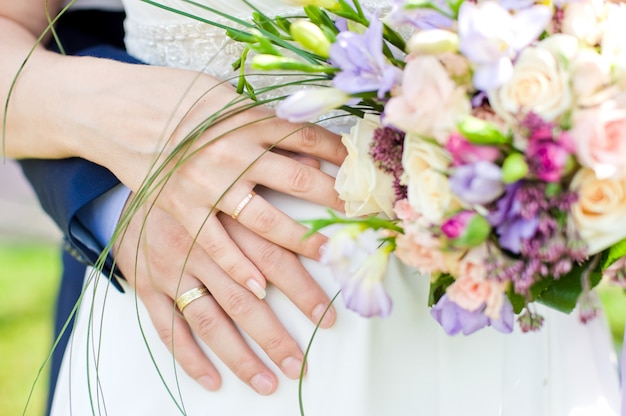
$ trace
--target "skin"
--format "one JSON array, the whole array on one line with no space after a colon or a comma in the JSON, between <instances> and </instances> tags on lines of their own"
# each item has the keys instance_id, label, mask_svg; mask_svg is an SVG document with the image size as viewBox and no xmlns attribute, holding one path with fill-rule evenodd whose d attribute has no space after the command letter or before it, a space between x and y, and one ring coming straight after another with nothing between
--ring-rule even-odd
<instances>
[{"instance_id":1,"label":"skin","mask_svg":"<svg viewBox=\"0 0 626 416\"><path fill-rule=\"evenodd\" d=\"M250 291L250 287L265 288L267 281L278 287L315 323L330 300L303 267L297 255L318 259L325 237L319 234L303 240L306 229L257 194L234 221L230 216L240 202L257 184L341 211L343 206L334 189L334 179L320 170L319 159L339 165L347 154L338 136L313 125L295 125L276 119L268 109L255 106L204 131L187 149L193 154L173 172L165 184L134 215L123 238L115 243L114 251L118 265L148 309L155 327L184 370L210 391L220 388L220 376L192 337L192 331L223 360L236 375L261 394L271 394L277 387L276 377L250 349L235 325L250 335L289 378L297 378L303 353L265 302ZM128 64L95 58L62 56L36 47L18 79L7 112L4 156L12 158L62 158L78 156L109 168L135 195L155 164L171 168L173 164L165 159L203 119L239 97L231 86L207 75L179 69ZM5 103L12 79L46 25L43 0L0 0L0 72L0 97ZM193 302L172 322L173 299L190 289L204 284L212 293ZM336 318L332 309L321 325L329 328ZM53 16L60 8L60 1L47 1ZM276 264L290 273L279 273Z\"/></svg>"}]
</instances>

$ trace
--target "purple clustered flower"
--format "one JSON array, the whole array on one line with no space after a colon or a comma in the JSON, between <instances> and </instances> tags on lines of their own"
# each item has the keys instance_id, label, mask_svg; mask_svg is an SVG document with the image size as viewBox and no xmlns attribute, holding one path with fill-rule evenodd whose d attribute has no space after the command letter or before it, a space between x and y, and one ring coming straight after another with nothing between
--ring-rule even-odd
<instances>
[{"instance_id":1,"label":"purple clustered flower","mask_svg":"<svg viewBox=\"0 0 626 416\"><path fill-rule=\"evenodd\" d=\"M401 184L400 179L403 173L402 158L402 154L404 146L404 132L390 127L381 127L374 131L372 142L370 150L370 155L378 167L385 172L391 174L394 178L393 186L396 198L396 201L407 198L407 187Z\"/></svg>"},{"instance_id":2,"label":"purple clustered flower","mask_svg":"<svg viewBox=\"0 0 626 416\"><path fill-rule=\"evenodd\" d=\"M339 34L330 49L330 61L341 70L333 79L333 86L350 94L373 91L377 91L378 98L382 99L392 88L400 82L402 73L400 69L388 62L383 53L382 23L374 16L371 20L370 25L363 35L348 31L344 31Z\"/></svg>"},{"instance_id":3,"label":"purple clustered flower","mask_svg":"<svg viewBox=\"0 0 626 416\"><path fill-rule=\"evenodd\" d=\"M557 279L571 271L575 264L581 263L587 259L587 247L574 228L566 226L556 218L565 216L576 199L576 193L565 191L551 196L547 195L545 183L525 182L518 182L508 186L504 197L498 201L496 210L488 216L490 223L495 227L499 237L500 246L520 256L514 260L504 255L491 259L489 266L490 274L500 281L507 280L512 282L516 293L527 294L529 289L539 278L550 276Z\"/></svg>"},{"instance_id":4,"label":"purple clustered flower","mask_svg":"<svg viewBox=\"0 0 626 416\"><path fill-rule=\"evenodd\" d=\"M441 326L448 335L455 335L460 332L465 335L469 335L487 326L491 326L500 332L509 333L513 331L514 315L513 307L510 302L506 298L500 313L500 318L497 320L490 319L480 308L475 311L470 311L461 307L456 303L450 300L445 293L431 309L430 313Z\"/></svg>"}]
</instances>

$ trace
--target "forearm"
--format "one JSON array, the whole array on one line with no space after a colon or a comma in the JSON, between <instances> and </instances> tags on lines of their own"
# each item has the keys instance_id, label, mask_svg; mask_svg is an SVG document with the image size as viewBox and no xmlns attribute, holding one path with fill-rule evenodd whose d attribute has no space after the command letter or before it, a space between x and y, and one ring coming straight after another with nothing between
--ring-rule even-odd
<instances>
[{"instance_id":1,"label":"forearm","mask_svg":"<svg viewBox=\"0 0 626 416\"><path fill-rule=\"evenodd\" d=\"M95 162L107 167L116 173L125 166L137 164L137 157L141 156L144 174L159 148L158 139L172 134L174 124L201 93L215 84L215 80L203 76L179 107L181 97L194 81L197 74L187 71L127 64L104 59L62 56L39 48L31 56L16 83L8 104L5 143L6 156L13 158L60 158L78 156ZM34 36L18 25L5 19L0 19L0 32L15 40L1 44L0 49L3 59L0 65L0 100L5 101L12 81L26 55L35 42Z\"/></svg>"}]
</instances>

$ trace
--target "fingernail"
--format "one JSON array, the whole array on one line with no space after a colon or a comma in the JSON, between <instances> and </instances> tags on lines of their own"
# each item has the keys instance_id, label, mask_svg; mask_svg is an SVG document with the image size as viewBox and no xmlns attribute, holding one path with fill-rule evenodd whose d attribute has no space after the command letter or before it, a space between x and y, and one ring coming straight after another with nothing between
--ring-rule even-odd
<instances>
[{"instance_id":1,"label":"fingernail","mask_svg":"<svg viewBox=\"0 0 626 416\"><path fill-rule=\"evenodd\" d=\"M288 377L292 379L298 379L302 370L302 361L293 357L286 357L281 363L281 367L284 374Z\"/></svg>"},{"instance_id":2,"label":"fingernail","mask_svg":"<svg viewBox=\"0 0 626 416\"><path fill-rule=\"evenodd\" d=\"M265 290L257 281L253 279L250 279L246 281L246 285L251 292L259 299L264 299L266 295L266 291Z\"/></svg>"},{"instance_id":3,"label":"fingernail","mask_svg":"<svg viewBox=\"0 0 626 416\"><path fill-rule=\"evenodd\" d=\"M325 315L324 314L326 309L327 305L323 304L318 304L314 309L312 313L312 319L316 324L319 323L320 327L325 328L332 326L335 320L336 312L333 306L329 307ZM322 315L324 316L322 320Z\"/></svg>"},{"instance_id":4,"label":"fingernail","mask_svg":"<svg viewBox=\"0 0 626 416\"><path fill-rule=\"evenodd\" d=\"M272 379L266 374L261 373L252 377L250 382L252 386L258 393L263 395L267 395L271 394L274 388L274 384Z\"/></svg>"},{"instance_id":5,"label":"fingernail","mask_svg":"<svg viewBox=\"0 0 626 416\"><path fill-rule=\"evenodd\" d=\"M200 385L204 388L209 391L216 391L218 387L215 381L212 377L208 376L203 376L197 379L197 380Z\"/></svg>"}]
</instances>

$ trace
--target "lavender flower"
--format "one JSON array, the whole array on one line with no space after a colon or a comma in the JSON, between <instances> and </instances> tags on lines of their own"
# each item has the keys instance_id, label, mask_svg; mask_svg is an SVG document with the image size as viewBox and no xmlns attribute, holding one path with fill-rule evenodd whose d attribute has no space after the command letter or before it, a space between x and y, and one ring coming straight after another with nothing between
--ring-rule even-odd
<instances>
[{"instance_id":1,"label":"lavender flower","mask_svg":"<svg viewBox=\"0 0 626 416\"><path fill-rule=\"evenodd\" d=\"M433 0L431 4L435 7L409 7L411 0L395 0L391 11L388 17L391 23L398 26L407 24L423 30L452 27L454 23L453 19L449 17L452 12L448 4L445 0Z\"/></svg>"},{"instance_id":2,"label":"lavender flower","mask_svg":"<svg viewBox=\"0 0 626 416\"><path fill-rule=\"evenodd\" d=\"M392 88L400 82L402 71L389 63L383 54L382 33L382 23L374 16L367 30L363 35L348 31L340 33L330 48L330 54L331 62L342 70L333 77L333 86L350 94L364 92L377 91L378 98L382 99Z\"/></svg>"},{"instance_id":3,"label":"lavender flower","mask_svg":"<svg viewBox=\"0 0 626 416\"><path fill-rule=\"evenodd\" d=\"M365 317L379 316L384 317L388 316L391 312L392 302L390 297L384 287L382 282L387 266L390 253L390 246L383 246L367 257L365 261L342 286L342 296L347 308L356 312Z\"/></svg>"},{"instance_id":4,"label":"lavender flower","mask_svg":"<svg viewBox=\"0 0 626 416\"><path fill-rule=\"evenodd\" d=\"M493 201L501 195L504 189L504 186L501 181L501 170L496 164L486 161L478 161L478 162L457 167L452 174L450 178L450 186L453 193L461 200L469 204L485 204Z\"/></svg>"},{"instance_id":5,"label":"lavender flower","mask_svg":"<svg viewBox=\"0 0 626 416\"><path fill-rule=\"evenodd\" d=\"M477 4L467 1L460 7L458 19L458 31L460 40L459 49L474 65L474 85L481 90L492 90L502 85L509 79L513 72L512 60L516 54L538 37L550 21L552 13L549 7L538 5L519 10L512 14L496 2L485 2Z\"/></svg>"},{"instance_id":6,"label":"lavender flower","mask_svg":"<svg viewBox=\"0 0 626 416\"><path fill-rule=\"evenodd\" d=\"M483 313L482 308L475 311L469 311L460 307L459 305L451 301L445 293L430 311L431 314L443 328L448 335L455 335L461 332L465 335L469 335L487 326L491 326L500 332L509 333L513 331L514 315L512 304L505 298L498 320L493 320Z\"/></svg>"},{"instance_id":7,"label":"lavender flower","mask_svg":"<svg viewBox=\"0 0 626 416\"><path fill-rule=\"evenodd\" d=\"M332 88L317 88L313 89L307 89L301 90L291 95L280 103L277 107L276 112L278 117L285 119L293 123L311 121L323 115L329 111L340 107L350 101L351 97L343 91Z\"/></svg>"},{"instance_id":8,"label":"lavender flower","mask_svg":"<svg viewBox=\"0 0 626 416\"><path fill-rule=\"evenodd\" d=\"M330 267L334 277L338 280L342 290L342 296L347 308L356 312L363 316L370 317L375 315L383 317L388 316L391 311L391 300L382 283L391 249L390 245L380 246L379 234L371 229L363 229L361 225L353 224L344 227L334 235L330 239L323 251L320 262Z\"/></svg>"},{"instance_id":9,"label":"lavender flower","mask_svg":"<svg viewBox=\"0 0 626 416\"><path fill-rule=\"evenodd\" d=\"M523 239L530 239L535 233L538 226L538 220L536 217L532 218L527 218L521 215L522 205L516 197L516 195L521 185L519 181L506 187L505 195L497 202L497 209L489 214L488 219L491 225L495 227L498 235L500 245L514 253L520 253Z\"/></svg>"}]
</instances>

